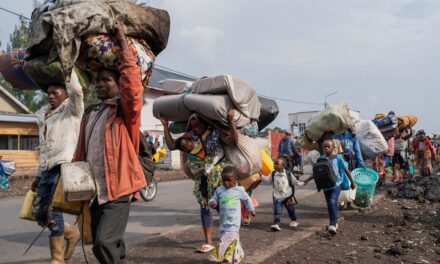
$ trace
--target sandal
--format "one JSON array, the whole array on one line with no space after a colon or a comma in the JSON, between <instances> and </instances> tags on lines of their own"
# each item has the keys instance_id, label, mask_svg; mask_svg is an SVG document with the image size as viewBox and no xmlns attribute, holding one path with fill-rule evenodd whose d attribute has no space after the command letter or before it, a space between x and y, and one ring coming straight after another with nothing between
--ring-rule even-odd
<instances>
[{"instance_id":1,"label":"sandal","mask_svg":"<svg viewBox=\"0 0 440 264\"><path fill-rule=\"evenodd\" d=\"M214 248L214 246L207 244L203 244L200 248L196 249L196 252L199 253L207 253L213 250Z\"/></svg>"}]
</instances>

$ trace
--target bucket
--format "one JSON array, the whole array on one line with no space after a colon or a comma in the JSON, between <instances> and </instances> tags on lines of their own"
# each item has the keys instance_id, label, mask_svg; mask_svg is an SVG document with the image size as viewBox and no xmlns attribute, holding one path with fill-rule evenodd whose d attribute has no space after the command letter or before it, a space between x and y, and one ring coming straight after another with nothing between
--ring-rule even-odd
<instances>
[{"instance_id":1,"label":"bucket","mask_svg":"<svg viewBox=\"0 0 440 264\"><path fill-rule=\"evenodd\" d=\"M377 172L371 169L358 168L352 172L352 176L357 186L356 196L353 202L357 206L363 208L369 208L374 195L376 184L379 178Z\"/></svg>"},{"instance_id":2,"label":"bucket","mask_svg":"<svg viewBox=\"0 0 440 264\"><path fill-rule=\"evenodd\" d=\"M272 172L274 169L274 164L271 158L264 149L261 149L260 152L261 152L262 162L262 167L260 171L261 174L265 176L267 176L272 173Z\"/></svg>"}]
</instances>

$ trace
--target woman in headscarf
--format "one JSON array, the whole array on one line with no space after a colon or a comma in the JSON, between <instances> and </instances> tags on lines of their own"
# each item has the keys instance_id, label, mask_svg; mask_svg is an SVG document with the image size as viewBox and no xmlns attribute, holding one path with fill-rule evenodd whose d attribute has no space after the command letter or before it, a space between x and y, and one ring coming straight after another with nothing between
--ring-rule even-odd
<instances>
[{"instance_id":1,"label":"woman in headscarf","mask_svg":"<svg viewBox=\"0 0 440 264\"><path fill-rule=\"evenodd\" d=\"M197 251L201 253L207 253L213 249L212 236L212 227L213 221L208 202L214 194L216 189L222 182L221 173L224 168L232 164L225 158L223 145L238 146L238 133L234 121L234 111L230 109L227 116L230 129L229 134L217 128L212 126L195 114L190 117L188 125L188 131L183 136L173 140L168 127L168 121L167 117L161 117L160 119L164 127L164 133L166 144L170 150L180 150L186 154L185 161L194 177L194 194L200 206L200 210L202 225L206 241Z\"/></svg>"},{"instance_id":2,"label":"woman in headscarf","mask_svg":"<svg viewBox=\"0 0 440 264\"><path fill-rule=\"evenodd\" d=\"M430 139L426 135L424 130L418 131L416 140L413 143L413 150L416 157L417 163L419 166L419 173L423 176L430 176L433 170L432 163L432 158L437 156L436 155L434 148Z\"/></svg>"}]
</instances>

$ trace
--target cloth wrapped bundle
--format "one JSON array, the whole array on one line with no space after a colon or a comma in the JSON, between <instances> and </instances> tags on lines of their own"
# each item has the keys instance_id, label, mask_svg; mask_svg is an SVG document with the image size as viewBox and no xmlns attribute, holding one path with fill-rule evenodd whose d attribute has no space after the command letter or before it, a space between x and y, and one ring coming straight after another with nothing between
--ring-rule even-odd
<instances>
[{"instance_id":1,"label":"cloth wrapped bundle","mask_svg":"<svg viewBox=\"0 0 440 264\"><path fill-rule=\"evenodd\" d=\"M238 147L233 147L224 145L225 155L233 164L239 171L239 180L244 179L260 171L262 167L262 158L260 148L255 140L247 136L238 133Z\"/></svg>"},{"instance_id":2,"label":"cloth wrapped bundle","mask_svg":"<svg viewBox=\"0 0 440 264\"><path fill-rule=\"evenodd\" d=\"M198 113L203 118L222 127L228 126L227 115L227 110L235 107L228 95L210 95L194 94L181 95L169 95L160 97L153 102L153 113L156 118L158 118L162 115L168 117L170 121L187 121L193 113ZM251 123L250 119L244 116L241 112L234 110L234 120L237 127L240 128Z\"/></svg>"},{"instance_id":3,"label":"cloth wrapped bundle","mask_svg":"<svg viewBox=\"0 0 440 264\"><path fill-rule=\"evenodd\" d=\"M191 85L194 83L191 81L181 80L171 79L167 79L159 82L159 88L163 90L163 92L167 95L171 95L187 93L191 92Z\"/></svg>"},{"instance_id":4,"label":"cloth wrapped bundle","mask_svg":"<svg viewBox=\"0 0 440 264\"><path fill-rule=\"evenodd\" d=\"M47 65L47 58L41 57L42 58L37 58L27 62L24 64L23 69L27 76L29 76L39 87L41 89L47 92L48 86L55 84L64 84L65 82L60 63L58 62L53 62ZM78 76L81 86L85 89L89 89L89 79L86 73L75 66L74 69Z\"/></svg>"},{"instance_id":5,"label":"cloth wrapped bundle","mask_svg":"<svg viewBox=\"0 0 440 264\"><path fill-rule=\"evenodd\" d=\"M0 56L0 71L5 80L11 84L15 88L23 90L38 90L38 85L33 82L26 74L23 69L24 59L26 55L26 50L13 50Z\"/></svg>"},{"instance_id":6,"label":"cloth wrapped bundle","mask_svg":"<svg viewBox=\"0 0 440 264\"><path fill-rule=\"evenodd\" d=\"M332 106L326 109L310 119L307 124L306 128L305 133L309 139L317 141L322 137L325 132L330 131L334 132L336 134L340 134L345 133L346 129L354 126L352 118L350 117L349 110L347 104L341 103Z\"/></svg>"},{"instance_id":7,"label":"cloth wrapped bundle","mask_svg":"<svg viewBox=\"0 0 440 264\"><path fill-rule=\"evenodd\" d=\"M112 32L115 21L120 21L125 25L127 36L145 40L148 44L155 55L158 55L167 45L170 28L170 19L167 11L145 6L137 5L133 1L123 0L93 0L88 1L74 1L70 5L64 4L60 7L34 16L31 26L28 51L31 59L41 55L49 55L49 63L59 59L64 76L70 76L71 71L79 55L82 38L90 35L107 34ZM70 1L61 1L69 3Z\"/></svg>"},{"instance_id":8,"label":"cloth wrapped bundle","mask_svg":"<svg viewBox=\"0 0 440 264\"><path fill-rule=\"evenodd\" d=\"M362 154L365 159L372 159L378 156L387 152L388 150L388 146L387 142L382 134L377 127L372 121L368 120L360 120L355 126L356 134L359 140L360 145Z\"/></svg>"},{"instance_id":9,"label":"cloth wrapped bundle","mask_svg":"<svg viewBox=\"0 0 440 264\"><path fill-rule=\"evenodd\" d=\"M104 34L102 35L96 35L85 37L82 43L79 57L76 63L77 66L86 71L91 71L93 72L103 67L118 70L120 63L120 55L121 49L117 43L116 45L112 36ZM132 51L135 58L136 62L139 67L142 80L145 87L148 86L148 82L152 71L155 60L155 56L148 45L144 40L129 37L127 38L129 46Z\"/></svg>"},{"instance_id":10,"label":"cloth wrapped bundle","mask_svg":"<svg viewBox=\"0 0 440 264\"><path fill-rule=\"evenodd\" d=\"M397 116L398 124L399 131L400 130L405 130L403 129L414 127L417 122L417 117L413 115L407 115L405 116Z\"/></svg>"},{"instance_id":11,"label":"cloth wrapped bundle","mask_svg":"<svg viewBox=\"0 0 440 264\"><path fill-rule=\"evenodd\" d=\"M381 114L377 114L373 122L379 129L382 133L392 130L394 130L398 125L398 121L396 117L394 116L389 115L383 116Z\"/></svg>"}]
</instances>

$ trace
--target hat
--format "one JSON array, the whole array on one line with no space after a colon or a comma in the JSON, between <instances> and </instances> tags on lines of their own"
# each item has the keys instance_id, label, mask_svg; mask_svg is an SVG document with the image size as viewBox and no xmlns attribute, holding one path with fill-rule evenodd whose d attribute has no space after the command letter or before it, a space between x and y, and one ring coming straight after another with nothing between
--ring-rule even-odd
<instances>
[{"instance_id":1,"label":"hat","mask_svg":"<svg viewBox=\"0 0 440 264\"><path fill-rule=\"evenodd\" d=\"M417 134L417 135L421 134L426 135L425 131L422 129L418 131Z\"/></svg>"},{"instance_id":2,"label":"hat","mask_svg":"<svg viewBox=\"0 0 440 264\"><path fill-rule=\"evenodd\" d=\"M285 135L291 135L291 132L286 130L285 133Z\"/></svg>"}]
</instances>

